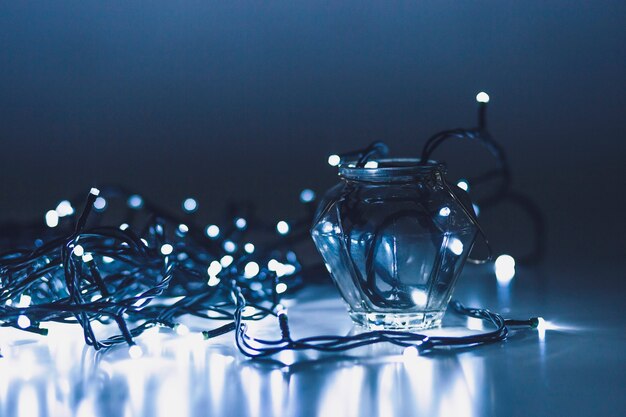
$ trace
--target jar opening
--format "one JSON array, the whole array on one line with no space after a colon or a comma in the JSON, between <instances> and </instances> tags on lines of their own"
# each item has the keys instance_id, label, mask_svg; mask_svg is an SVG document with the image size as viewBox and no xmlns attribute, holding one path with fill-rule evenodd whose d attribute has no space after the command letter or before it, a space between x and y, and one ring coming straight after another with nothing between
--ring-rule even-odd
<instances>
[{"instance_id":1,"label":"jar opening","mask_svg":"<svg viewBox=\"0 0 626 417\"><path fill-rule=\"evenodd\" d=\"M383 159L368 162L365 167L356 167L356 162L352 161L344 163L339 166L339 173L340 177L350 180L362 181L387 182L403 181L440 174L444 174L446 170L444 164L438 161L430 160L423 164L419 158L391 158L389 159Z\"/></svg>"}]
</instances>

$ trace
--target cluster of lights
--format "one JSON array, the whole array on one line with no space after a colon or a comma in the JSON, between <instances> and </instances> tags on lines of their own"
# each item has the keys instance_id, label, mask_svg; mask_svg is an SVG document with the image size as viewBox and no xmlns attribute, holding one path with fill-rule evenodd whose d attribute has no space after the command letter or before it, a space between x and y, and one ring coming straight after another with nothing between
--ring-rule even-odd
<instances>
[{"instance_id":1,"label":"cluster of lights","mask_svg":"<svg viewBox=\"0 0 626 417\"><path fill-rule=\"evenodd\" d=\"M137 234L130 217L116 226L89 228L90 211L104 215L110 202L96 189L91 189L84 213L77 217L71 202L65 199L45 214L45 226L57 234L44 244L42 237L49 234L40 229L27 243L36 242L32 252L17 251L0 254L0 268L3 287L0 293L0 312L3 318L2 325L46 335L45 323L75 321L83 327L86 343L98 349L126 342L130 358L140 358L144 353L135 340L142 332L156 328L169 328L182 337L193 331L176 319L186 314L228 322L219 327L201 332L206 339L235 329L236 342L243 354L252 357L267 356L286 350L312 349L334 352L386 341L403 347L407 361L438 347L473 346L505 340L508 332L507 326L535 326L543 336L549 324L541 318L526 320L507 320L487 310L466 308L457 302L452 302L453 310L467 317L469 329L483 330L485 322L496 330L462 337L436 337L407 332L375 331L348 336L320 336L297 340L291 338L286 310L280 303L281 295L302 285L302 267L293 251L284 251L270 245L257 250L255 244L244 239L254 226L238 215L229 226L207 225L197 234L192 219L199 206L194 198L186 198L181 205L186 217L177 219L148 203L138 193L126 196L127 207L151 219L143 234ZM426 142L421 160L427 160L438 145L449 137L480 139L497 151L496 155L504 161L487 132L484 117L489 96L482 91L476 97L480 110L479 130L457 130L441 132ZM277 316L282 337L278 342L249 337L244 320L261 319L269 315ZM345 161L352 167L378 169L378 161L367 159L375 153L386 154L386 145L376 142L359 155L358 161L335 154L328 157L328 165L339 166ZM515 261L510 255L500 255L493 266L499 283L508 284L515 274ZM97 339L91 326L93 320L116 323L121 333L104 340ZM307 225L307 221L289 223L282 219L273 227L279 237L293 233L292 225ZM463 244L458 238L447 238L447 249L458 256L463 252ZM411 296L416 306L425 305L428 297L424 291L415 290ZM305 188L299 195L301 203L308 204L315 200L315 192ZM441 207L437 214L445 218L451 215L450 207ZM469 180L461 180L456 185L461 189L469 192ZM107 198L122 194L118 191Z\"/></svg>"},{"instance_id":2,"label":"cluster of lights","mask_svg":"<svg viewBox=\"0 0 626 417\"><path fill-rule=\"evenodd\" d=\"M264 244L261 251L248 238L268 229L267 225L251 225L245 217L237 216L231 221L234 227L221 229L216 223L205 226L202 233L195 233L194 218L189 216L198 210L198 202L190 197L183 201L182 208L187 217L178 219L144 200L139 194L124 196L125 205L137 213L112 226L89 226L94 211L100 216L110 216L108 208L123 192L119 189L103 195L95 188L90 191L85 211L78 215L70 201L64 200L45 214L45 227L35 232L49 241L37 244L41 249L30 252L6 252L0 256L0 268L3 287L0 293L0 312L3 318L2 325L46 335L47 321L76 321L85 329L85 342L97 349L127 342L131 358L142 357L142 348L134 341L143 331L158 327L172 328L179 335L188 334L191 330L175 319L189 312L209 319L234 320L236 306L233 302L233 293L243 295L252 314L247 318L256 320L272 314L281 297L290 289L295 290L302 285L301 265L294 251L280 248L281 237L291 233L292 226L284 220L275 223L276 247ZM95 320L108 321L118 325L121 334L102 340L96 339L90 324ZM308 188L299 193L301 202L307 205L315 200L315 193ZM151 221L140 236L133 223L142 217ZM203 333L206 338L228 331L230 324ZM38 236L28 236L26 242L41 241ZM309 219L290 224L308 225ZM177 303L185 303L185 309L180 310ZM207 294L198 298L199 291ZM167 302L171 298L178 302Z\"/></svg>"}]
</instances>

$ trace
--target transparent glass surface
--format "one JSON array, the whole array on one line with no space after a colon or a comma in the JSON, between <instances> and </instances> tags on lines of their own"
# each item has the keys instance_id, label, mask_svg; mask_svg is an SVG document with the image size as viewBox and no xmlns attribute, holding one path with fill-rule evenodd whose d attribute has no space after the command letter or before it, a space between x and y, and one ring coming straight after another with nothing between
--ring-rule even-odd
<instances>
[{"instance_id":1,"label":"transparent glass surface","mask_svg":"<svg viewBox=\"0 0 626 417\"><path fill-rule=\"evenodd\" d=\"M343 298L347 302L350 315L355 322L370 327L417 329L438 326L445 311L457 278L474 243L477 229L469 213L471 203L459 188L453 192L444 181L444 167L434 162L420 166L419 160L403 159L380 160L377 168L359 168L342 165L340 169L341 182L327 193L320 205L311 232L316 245Z\"/></svg>"}]
</instances>

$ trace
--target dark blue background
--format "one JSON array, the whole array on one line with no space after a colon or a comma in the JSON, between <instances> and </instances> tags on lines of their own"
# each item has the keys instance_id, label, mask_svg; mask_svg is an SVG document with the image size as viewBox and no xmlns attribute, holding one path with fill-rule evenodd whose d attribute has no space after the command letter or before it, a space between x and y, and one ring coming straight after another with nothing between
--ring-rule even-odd
<instances>
[{"instance_id":1,"label":"dark blue background","mask_svg":"<svg viewBox=\"0 0 626 417\"><path fill-rule=\"evenodd\" d=\"M550 255L595 262L623 255L624 159L626 152L626 4L622 1L566 1L260 2L169 1L131 2L3 2L0 8L0 208L1 219L39 217L61 199L96 184L121 183L174 208L188 195L196 196L201 204L200 220L209 222L232 200L253 199L266 217L296 215L297 195L304 186L321 191L337 180L325 160L330 153L347 151L378 139L388 141L394 155L416 155L427 135L445 128L475 124L475 94L483 89L491 94L490 122L493 132L509 152L517 187L531 195L543 206L550 224ZM480 150L462 144L441 149L440 157L449 161L453 177L479 171L489 160ZM515 242L516 215L504 213L505 220L483 219L492 234L503 233Z\"/></svg>"}]
</instances>

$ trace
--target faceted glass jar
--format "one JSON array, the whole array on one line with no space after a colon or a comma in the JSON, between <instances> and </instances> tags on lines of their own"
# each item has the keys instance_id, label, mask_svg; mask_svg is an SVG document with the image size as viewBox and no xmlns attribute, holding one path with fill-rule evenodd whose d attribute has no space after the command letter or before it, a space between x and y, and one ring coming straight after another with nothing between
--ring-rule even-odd
<instances>
[{"instance_id":1,"label":"faceted glass jar","mask_svg":"<svg viewBox=\"0 0 626 417\"><path fill-rule=\"evenodd\" d=\"M477 229L467 194L454 186L449 186L444 179L445 167L433 161L421 165L417 159L389 159L378 162L377 168L361 168L342 164L339 169L340 183L327 192L318 209L311 231L313 239L335 283L348 306L349 314L356 323L373 328L402 329L423 329L440 325L455 284L476 237Z\"/></svg>"}]
</instances>

